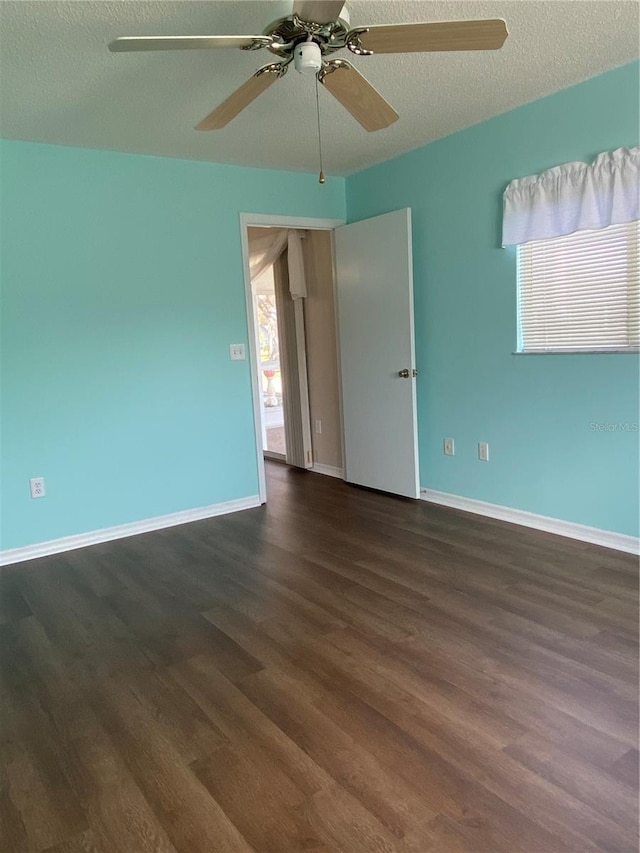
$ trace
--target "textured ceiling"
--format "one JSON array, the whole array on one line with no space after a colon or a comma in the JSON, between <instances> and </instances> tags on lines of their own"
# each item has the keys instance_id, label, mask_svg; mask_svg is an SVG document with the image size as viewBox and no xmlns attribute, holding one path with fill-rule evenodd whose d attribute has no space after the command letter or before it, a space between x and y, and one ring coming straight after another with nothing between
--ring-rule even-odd
<instances>
[{"instance_id":1,"label":"textured ceiling","mask_svg":"<svg viewBox=\"0 0 640 853\"><path fill-rule=\"evenodd\" d=\"M0 134L10 138L265 167L309 171L317 170L314 81L292 70L223 130L206 133L193 131L193 126L261 65L274 60L271 52L230 50L110 54L106 45L117 35L137 35L261 33L267 24L291 9L291 3L276 0L224 2L71 0L0 2ZM635 59L639 45L638 1L514 0L505 3L480 0L426 0L419 2L352 0L348 5L352 25L499 17L506 19L510 35L501 51L356 57L345 53L401 114L398 122L384 130L367 134L322 87L320 97L326 174L348 174Z\"/></svg>"}]
</instances>

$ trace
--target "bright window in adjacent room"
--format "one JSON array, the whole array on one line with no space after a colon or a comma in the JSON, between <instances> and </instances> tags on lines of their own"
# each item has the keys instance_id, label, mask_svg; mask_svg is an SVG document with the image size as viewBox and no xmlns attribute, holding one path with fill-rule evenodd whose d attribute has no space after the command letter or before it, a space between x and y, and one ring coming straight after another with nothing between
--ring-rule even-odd
<instances>
[{"instance_id":1,"label":"bright window in adjacent room","mask_svg":"<svg viewBox=\"0 0 640 853\"><path fill-rule=\"evenodd\" d=\"M596 230L580 231L569 235L521 243L518 247L519 313L519 352L542 352L637 351L640 343L639 222L633 221Z\"/></svg>"}]
</instances>

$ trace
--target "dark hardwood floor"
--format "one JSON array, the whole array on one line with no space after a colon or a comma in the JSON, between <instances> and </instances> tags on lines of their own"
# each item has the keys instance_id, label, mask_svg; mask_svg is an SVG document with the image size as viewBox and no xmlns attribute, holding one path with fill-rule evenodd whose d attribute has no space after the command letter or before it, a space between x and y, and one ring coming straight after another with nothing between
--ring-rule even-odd
<instances>
[{"instance_id":1,"label":"dark hardwood floor","mask_svg":"<svg viewBox=\"0 0 640 853\"><path fill-rule=\"evenodd\" d=\"M638 571L635 557L439 507L357 490L332 479L270 464L269 506L9 567L0 573L0 645L2 676L0 791L0 850L11 853L459 853L636 853L638 805Z\"/></svg>"}]
</instances>

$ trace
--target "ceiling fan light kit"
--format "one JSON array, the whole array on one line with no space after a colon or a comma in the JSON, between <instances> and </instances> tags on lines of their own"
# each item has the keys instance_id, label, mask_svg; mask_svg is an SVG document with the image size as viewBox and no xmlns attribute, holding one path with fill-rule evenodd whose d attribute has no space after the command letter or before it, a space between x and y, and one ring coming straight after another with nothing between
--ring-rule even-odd
<instances>
[{"instance_id":1,"label":"ceiling fan light kit","mask_svg":"<svg viewBox=\"0 0 640 853\"><path fill-rule=\"evenodd\" d=\"M226 48L233 47L251 51L265 48L277 56L278 60L262 67L195 127L200 131L217 130L225 126L273 83L285 74L291 61L300 73L315 77L341 104L368 131L376 131L387 127L398 119L398 114L356 68L344 59L329 59L330 55L345 48L358 57L368 57L376 54L451 51L496 50L502 47L508 33L503 19L493 19L363 26L352 29L344 0L295 0L292 14L271 23L262 35L214 36L137 36L119 37L108 45L111 52Z\"/></svg>"},{"instance_id":2,"label":"ceiling fan light kit","mask_svg":"<svg viewBox=\"0 0 640 853\"><path fill-rule=\"evenodd\" d=\"M323 63L321 50L318 44L312 40L309 40L298 43L295 47L294 52L294 66L297 71L304 74L316 74L321 70Z\"/></svg>"}]
</instances>

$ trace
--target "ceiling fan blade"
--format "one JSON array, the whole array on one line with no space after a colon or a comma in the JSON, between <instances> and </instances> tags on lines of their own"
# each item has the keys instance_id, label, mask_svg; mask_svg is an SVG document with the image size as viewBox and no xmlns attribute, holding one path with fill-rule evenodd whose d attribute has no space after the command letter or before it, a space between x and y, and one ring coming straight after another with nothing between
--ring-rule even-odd
<instances>
[{"instance_id":1,"label":"ceiling fan blade","mask_svg":"<svg viewBox=\"0 0 640 853\"><path fill-rule=\"evenodd\" d=\"M355 53L388 53L481 50L495 50L502 46L508 34L505 21L501 19L485 19L483 20L461 20L457 21L374 26L352 30L347 36L347 46Z\"/></svg>"},{"instance_id":2,"label":"ceiling fan blade","mask_svg":"<svg viewBox=\"0 0 640 853\"><path fill-rule=\"evenodd\" d=\"M177 50L223 48L232 48L253 49L270 45L273 40L270 36L234 35L230 36L130 36L118 37L108 45L110 52L150 51L155 50Z\"/></svg>"},{"instance_id":3,"label":"ceiling fan blade","mask_svg":"<svg viewBox=\"0 0 640 853\"><path fill-rule=\"evenodd\" d=\"M368 131L373 131L385 128L397 120L399 116L390 105L360 73L348 62L344 60L331 60L325 63L318 75L318 79L361 125Z\"/></svg>"},{"instance_id":4,"label":"ceiling fan blade","mask_svg":"<svg viewBox=\"0 0 640 853\"><path fill-rule=\"evenodd\" d=\"M219 129L225 126L270 86L286 72L288 63L273 63L261 68L250 78L198 124L195 129L201 131L207 131Z\"/></svg>"},{"instance_id":5,"label":"ceiling fan blade","mask_svg":"<svg viewBox=\"0 0 640 853\"><path fill-rule=\"evenodd\" d=\"M341 12L345 4L345 0L295 0L293 7L293 13L299 16L302 20L321 24L330 23L338 19Z\"/></svg>"}]
</instances>

